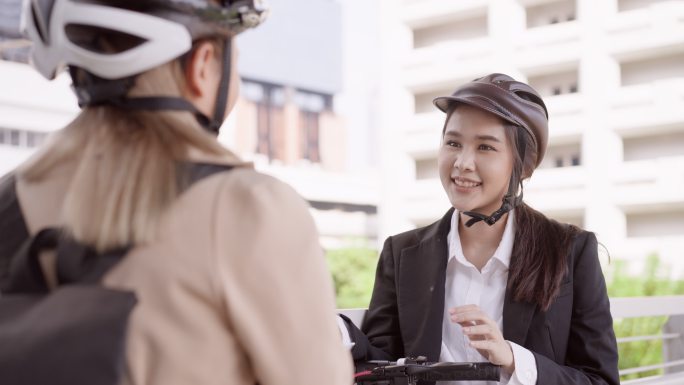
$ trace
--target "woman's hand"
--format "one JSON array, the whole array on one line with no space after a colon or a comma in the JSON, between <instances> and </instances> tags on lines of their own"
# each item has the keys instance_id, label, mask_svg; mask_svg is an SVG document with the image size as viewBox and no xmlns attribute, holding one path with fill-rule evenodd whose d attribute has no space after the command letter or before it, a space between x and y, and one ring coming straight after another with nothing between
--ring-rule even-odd
<instances>
[{"instance_id":1,"label":"woman's hand","mask_svg":"<svg viewBox=\"0 0 684 385\"><path fill-rule=\"evenodd\" d=\"M450 318L452 322L459 324L463 329L464 335L468 337L470 341L470 346L474 348L483 356L488 359L491 363L502 366L503 369L510 374L514 371L514 358L512 350L508 342L504 340L503 336L496 323L476 305L463 305L465 306L456 307L449 309Z\"/></svg>"}]
</instances>

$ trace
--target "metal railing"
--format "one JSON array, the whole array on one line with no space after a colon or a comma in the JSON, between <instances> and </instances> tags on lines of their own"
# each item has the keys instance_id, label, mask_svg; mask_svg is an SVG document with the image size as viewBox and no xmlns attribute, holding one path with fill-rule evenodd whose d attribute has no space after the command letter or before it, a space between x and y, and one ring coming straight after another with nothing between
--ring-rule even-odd
<instances>
[{"instance_id":1,"label":"metal railing","mask_svg":"<svg viewBox=\"0 0 684 385\"><path fill-rule=\"evenodd\" d=\"M618 345L638 341L646 341L661 340L663 348L663 359L660 363L619 370L621 375L644 372L662 369L665 374L625 381L621 383L628 385L665 385L684 384L684 296L659 296L655 297L637 297L611 298L611 312L615 320L644 317L668 317L660 333L649 335L636 335L617 338Z\"/></svg>"}]
</instances>

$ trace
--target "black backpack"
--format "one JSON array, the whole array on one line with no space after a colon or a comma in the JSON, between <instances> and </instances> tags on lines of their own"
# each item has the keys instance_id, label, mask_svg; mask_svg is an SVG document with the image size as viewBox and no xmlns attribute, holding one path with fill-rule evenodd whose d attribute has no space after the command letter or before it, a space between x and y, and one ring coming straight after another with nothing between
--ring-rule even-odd
<instances>
[{"instance_id":1,"label":"black backpack","mask_svg":"<svg viewBox=\"0 0 684 385\"><path fill-rule=\"evenodd\" d=\"M17 200L14 175L8 174L0 183L0 384L8 385L118 385L125 369L126 336L128 319L137 302L135 292L106 288L99 283L104 274L125 256L129 248L118 249L99 254L89 247L69 239L60 229L52 228L43 229L34 236L30 237ZM184 190L194 183L217 172L231 170L230 166L210 164L189 163L181 165L179 185ZM55 250L58 287L50 292L45 281L38 257L42 250Z\"/></svg>"}]
</instances>

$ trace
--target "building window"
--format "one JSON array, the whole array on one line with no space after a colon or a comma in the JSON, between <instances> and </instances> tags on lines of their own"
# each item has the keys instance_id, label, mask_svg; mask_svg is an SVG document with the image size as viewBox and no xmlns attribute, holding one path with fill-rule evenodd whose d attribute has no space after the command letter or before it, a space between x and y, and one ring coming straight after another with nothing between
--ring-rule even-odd
<instances>
[{"instance_id":1,"label":"building window","mask_svg":"<svg viewBox=\"0 0 684 385\"><path fill-rule=\"evenodd\" d=\"M320 138L320 117L322 112L332 108L332 96L325 94L302 90L297 90L294 95L294 102L297 106L299 110L299 137L301 138L299 148L299 157L310 161L316 163L320 162L320 148L319 144Z\"/></svg>"},{"instance_id":2,"label":"building window","mask_svg":"<svg viewBox=\"0 0 684 385\"><path fill-rule=\"evenodd\" d=\"M247 100L255 103L257 108L257 141L256 152L265 155L269 159L282 159L284 155L284 135L282 135L285 94L283 86L249 80L243 80L242 87L242 94Z\"/></svg>"},{"instance_id":3,"label":"building window","mask_svg":"<svg viewBox=\"0 0 684 385\"><path fill-rule=\"evenodd\" d=\"M321 161L320 146L320 119L323 112L332 110L332 95L306 90L288 88L284 86L251 80L243 79L242 96L247 100L255 104L257 111L257 136L256 153L265 155L269 160L280 160L288 162L294 159L305 159L317 163ZM296 153L291 153L289 149L295 149ZM298 118L293 120L293 116Z\"/></svg>"},{"instance_id":4,"label":"building window","mask_svg":"<svg viewBox=\"0 0 684 385\"><path fill-rule=\"evenodd\" d=\"M571 93L577 93L578 89L576 84L569 84L564 87L559 85L557 85L552 87L552 95L554 96Z\"/></svg>"},{"instance_id":5,"label":"building window","mask_svg":"<svg viewBox=\"0 0 684 385\"><path fill-rule=\"evenodd\" d=\"M578 154L576 154L571 156L571 165L574 166L579 166L580 164L580 158Z\"/></svg>"},{"instance_id":6,"label":"building window","mask_svg":"<svg viewBox=\"0 0 684 385\"><path fill-rule=\"evenodd\" d=\"M0 145L7 145L16 147L35 148L42 144L47 136L47 133L35 131L3 128L0 128Z\"/></svg>"},{"instance_id":7,"label":"building window","mask_svg":"<svg viewBox=\"0 0 684 385\"><path fill-rule=\"evenodd\" d=\"M566 153L564 154L559 154L554 157L554 166L557 168L566 167L577 166L581 165L581 159L579 154L575 153Z\"/></svg>"},{"instance_id":8,"label":"building window","mask_svg":"<svg viewBox=\"0 0 684 385\"><path fill-rule=\"evenodd\" d=\"M9 144L13 146L18 146L20 145L20 141L22 132L17 130L11 130L9 133Z\"/></svg>"},{"instance_id":9,"label":"building window","mask_svg":"<svg viewBox=\"0 0 684 385\"><path fill-rule=\"evenodd\" d=\"M527 82L543 96L555 96L575 93L579 92L578 81L579 75L578 70L574 69L569 71L546 74L535 76L530 76Z\"/></svg>"},{"instance_id":10,"label":"building window","mask_svg":"<svg viewBox=\"0 0 684 385\"><path fill-rule=\"evenodd\" d=\"M576 0L555 0L557 1L544 2L543 4L530 6L526 8L527 28L533 28L548 25L552 25L572 21L576 19Z\"/></svg>"},{"instance_id":11,"label":"building window","mask_svg":"<svg viewBox=\"0 0 684 385\"><path fill-rule=\"evenodd\" d=\"M301 158L317 163L320 162L319 141L319 114L315 112L304 111L300 111L300 129L302 141L300 146Z\"/></svg>"},{"instance_id":12,"label":"building window","mask_svg":"<svg viewBox=\"0 0 684 385\"><path fill-rule=\"evenodd\" d=\"M562 168L578 166L582 166L581 150L581 146L578 142L574 144L569 144L552 146L547 149L547 152L540 166L542 168Z\"/></svg>"}]
</instances>

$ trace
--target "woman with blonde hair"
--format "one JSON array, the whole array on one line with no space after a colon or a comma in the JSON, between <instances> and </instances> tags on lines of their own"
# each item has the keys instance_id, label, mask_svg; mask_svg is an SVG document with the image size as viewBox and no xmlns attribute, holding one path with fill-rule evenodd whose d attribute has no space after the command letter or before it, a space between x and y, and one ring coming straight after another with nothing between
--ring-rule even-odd
<instances>
[{"instance_id":1,"label":"woman with blonde hair","mask_svg":"<svg viewBox=\"0 0 684 385\"><path fill-rule=\"evenodd\" d=\"M6 291L12 280L8 259L25 241L46 228L61 228L66 237L101 254L126 247L130 251L101 279L104 287L134 291L137 303L130 316L121 381L126 384L314 384L324 377L327 384L350 384L352 371L349 355L339 340L334 315L334 294L312 219L303 200L289 186L259 173L217 142L218 129L236 101L238 80L232 41L235 35L262 22L267 12L259 1L159 0L130 1L114 0L27 0L23 27L33 43L33 65L49 80L67 66L82 112L26 163L2 179L0 186L0 232L14 235L0 240L0 290ZM50 287L60 283L55 259L41 254L41 268Z\"/></svg>"}]
</instances>

